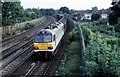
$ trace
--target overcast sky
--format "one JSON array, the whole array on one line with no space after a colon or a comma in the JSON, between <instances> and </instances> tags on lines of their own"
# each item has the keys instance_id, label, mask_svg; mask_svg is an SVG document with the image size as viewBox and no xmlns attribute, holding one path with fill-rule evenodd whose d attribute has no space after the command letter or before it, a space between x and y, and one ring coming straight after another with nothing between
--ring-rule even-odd
<instances>
[{"instance_id":1,"label":"overcast sky","mask_svg":"<svg viewBox=\"0 0 120 77\"><path fill-rule=\"evenodd\" d=\"M65 6L69 8L69 9L82 10L90 9L95 6L99 7L97 8L100 9L104 8L105 9L110 7L111 5L111 0L19 0L21 1L21 5L26 9L27 8L34 8L32 7L36 8L40 7L38 8L48 8L59 9L61 7Z\"/></svg>"}]
</instances>

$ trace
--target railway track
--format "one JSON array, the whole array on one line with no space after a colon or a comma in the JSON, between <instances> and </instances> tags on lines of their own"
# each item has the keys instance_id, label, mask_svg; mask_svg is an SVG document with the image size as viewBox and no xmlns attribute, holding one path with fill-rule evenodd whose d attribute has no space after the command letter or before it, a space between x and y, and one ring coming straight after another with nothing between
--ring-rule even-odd
<instances>
[{"instance_id":1,"label":"railway track","mask_svg":"<svg viewBox=\"0 0 120 77\"><path fill-rule=\"evenodd\" d=\"M32 66L26 69L24 69L25 72L21 74L20 74L14 72L10 75L12 76L13 74L13 76L17 74L18 75L22 76L23 77L34 76L38 76L42 77L50 75L48 74L53 70L51 69L53 65L55 62L55 60L53 59L49 61L38 61L34 62L34 61L31 63L30 64L26 63L28 67L29 66ZM23 71L24 70L21 71L22 73ZM21 68L23 69L22 66ZM55 58L54 56L53 58ZM20 73L20 71L18 72ZM56 57L57 57L57 56L56 55Z\"/></svg>"},{"instance_id":2,"label":"railway track","mask_svg":"<svg viewBox=\"0 0 120 77\"><path fill-rule=\"evenodd\" d=\"M47 61L39 60L30 60L34 58L33 57L29 58L22 66L11 74L11 76L14 75L12 76L17 75L24 77L35 76L39 76L37 77L41 76L39 77L50 76L54 76L54 74L56 70L60 64L62 58L63 60L64 56L64 48L66 48L67 44L63 45L65 46L61 46L60 51L59 49L57 54L56 52L56 54L52 59ZM67 37L66 35L65 40L62 41L65 43L67 39L66 40Z\"/></svg>"},{"instance_id":3,"label":"railway track","mask_svg":"<svg viewBox=\"0 0 120 77\"><path fill-rule=\"evenodd\" d=\"M40 64L39 60L37 63L33 63L31 64L32 66L26 73L24 76L24 77L32 75L33 71L39 66L37 65L41 65Z\"/></svg>"},{"instance_id":4,"label":"railway track","mask_svg":"<svg viewBox=\"0 0 120 77\"><path fill-rule=\"evenodd\" d=\"M2 75L10 75L17 69L22 65L23 65L23 62L24 64L26 60L33 54L32 49L33 51L33 42L32 38L33 38L34 28L31 32L31 34L29 31L27 35L27 32L23 34L23 37L22 34L19 35L12 39L10 40L14 40L11 42L10 41L7 43L12 43L10 44L14 43L14 45L10 47L3 50L2 53L3 54L2 61L1 60L0 64L2 64L2 67L0 71L0 74L2 71ZM37 67L40 66L43 68L45 68L45 70L44 70L42 69L41 68L41 72L44 72L39 75L44 75L46 74L45 71L47 72L46 70L50 70L49 69L50 65L51 67L52 62L43 63L39 62L37 63L33 63L31 68L30 68L28 72L26 72L25 76L33 74L34 75L32 71L34 71L32 70L36 71ZM41 27L35 27L38 28L34 31L38 31L42 28L45 28L46 27L50 24L55 22L56 20L53 18L48 17L47 21L41 25L43 26ZM16 40L16 42L14 42L15 38ZM25 36L26 35L28 36ZM40 71L40 68L39 69Z\"/></svg>"},{"instance_id":5,"label":"railway track","mask_svg":"<svg viewBox=\"0 0 120 77\"><path fill-rule=\"evenodd\" d=\"M6 58L7 57L21 48L23 48L28 45L26 44L30 42L30 41L34 41L33 40L30 36L29 38L24 39L20 42L19 42L10 48L7 49L3 51L2 56L2 60ZM21 42L22 42L22 43L21 44Z\"/></svg>"},{"instance_id":6,"label":"railway track","mask_svg":"<svg viewBox=\"0 0 120 77\"><path fill-rule=\"evenodd\" d=\"M8 44L9 43L14 42L15 38L16 40L20 39L19 36L20 36L30 30L25 30L27 31L24 31L20 33L19 33L16 35L12 36L8 38L3 39L2 42L2 46L4 46ZM44 20L45 22L46 18L47 17L43 17L39 20L43 20L42 22L42 24ZM39 24L40 24L40 23L39 22ZM13 40L13 38L14 38L14 39Z\"/></svg>"},{"instance_id":7,"label":"railway track","mask_svg":"<svg viewBox=\"0 0 120 77\"><path fill-rule=\"evenodd\" d=\"M42 61L38 61L38 63L36 62L35 64L34 62L30 64L31 66L31 68L28 68L30 69L25 72L27 73L23 73L22 72L22 77L34 76L38 76L42 77L47 76L54 76L54 73L57 68L59 65L62 58L65 58L62 56L64 56L62 52L61 54L59 53L60 54L55 56L57 57L54 57L51 61L47 61L43 62ZM19 73L15 74L13 72L13 76L16 75L21 75L21 74L17 74ZM52 70L52 75L51 73ZM27 66L29 66L28 64ZM25 70L25 69L24 68L24 70ZM19 70L19 72L20 72L20 71Z\"/></svg>"},{"instance_id":8,"label":"railway track","mask_svg":"<svg viewBox=\"0 0 120 77\"><path fill-rule=\"evenodd\" d=\"M47 73L49 69L50 68L52 63L53 63L53 61L47 62L42 62L38 61L37 63L33 63L31 64L32 66L26 73L24 76L25 77L32 75L35 76L42 76L40 77L47 75ZM39 69L40 70L37 69L38 67ZM39 71L36 71L37 70Z\"/></svg>"},{"instance_id":9,"label":"railway track","mask_svg":"<svg viewBox=\"0 0 120 77\"><path fill-rule=\"evenodd\" d=\"M9 41L8 42L9 44L6 46L5 47L8 47L4 49L4 46L1 53L0 54L2 54L2 56L1 56L2 58L1 59L3 59L5 58L16 51L16 50L24 46L23 44L21 45L21 43L24 43L24 41L26 41L26 40L31 40L31 38L33 38L33 34L34 32L38 31L43 28L46 27L46 25L49 25L51 22L50 20L45 22L47 22L42 24L43 26L37 27L31 30L31 31L26 32L25 34L21 34L12 39L9 39L13 41L14 40L14 42L11 43L9 43ZM47 20L51 18L48 18ZM11 46L8 46L8 45L11 45ZM12 44L12 45L11 44ZM23 46L22 45L23 45Z\"/></svg>"},{"instance_id":10,"label":"railway track","mask_svg":"<svg viewBox=\"0 0 120 77\"><path fill-rule=\"evenodd\" d=\"M7 48L1 52L3 54L2 59L0 62L0 63L2 67L1 66L0 70L1 68L0 73L2 73L2 75L8 75L12 73L12 71L16 70L19 66L20 66L33 54L32 49L33 51L33 38L32 40L33 36L33 33L45 27L54 22L54 19L53 19L49 17L48 17L47 21L43 23L41 27L37 27L31 30L31 34L30 31L27 32L23 34L21 34L12 39L9 39L13 42L15 40L14 44L15 43L17 43L12 46L8 48ZM10 41L7 42L10 43ZM30 34L29 36L27 35Z\"/></svg>"},{"instance_id":11,"label":"railway track","mask_svg":"<svg viewBox=\"0 0 120 77\"><path fill-rule=\"evenodd\" d=\"M22 54L25 53L27 48L29 48L29 45L32 45L33 41L32 40L28 41L24 46L26 47L21 47L17 49L14 53L11 53L13 54L6 57L8 58L6 58L1 61L2 63L2 68L3 68L11 62L13 61Z\"/></svg>"},{"instance_id":12,"label":"railway track","mask_svg":"<svg viewBox=\"0 0 120 77\"><path fill-rule=\"evenodd\" d=\"M1 69L2 75L9 75L10 74L20 66L34 53L30 51L34 50L33 49L33 47L32 49L33 45L31 45L25 49L24 52L23 52L20 54L15 57L17 58L15 58L8 63L6 63L4 67Z\"/></svg>"},{"instance_id":13,"label":"railway track","mask_svg":"<svg viewBox=\"0 0 120 77\"><path fill-rule=\"evenodd\" d=\"M22 41L23 39L32 35L33 35L33 33L37 31L41 28L47 27L48 25L52 23L53 19L52 17L46 17L45 23L44 21L41 25L37 26L30 30L25 31L20 34L17 35L13 37L8 39L9 40L3 40L2 43L2 51L6 50L6 49L10 48L15 45L19 43L18 42Z\"/></svg>"}]
</instances>

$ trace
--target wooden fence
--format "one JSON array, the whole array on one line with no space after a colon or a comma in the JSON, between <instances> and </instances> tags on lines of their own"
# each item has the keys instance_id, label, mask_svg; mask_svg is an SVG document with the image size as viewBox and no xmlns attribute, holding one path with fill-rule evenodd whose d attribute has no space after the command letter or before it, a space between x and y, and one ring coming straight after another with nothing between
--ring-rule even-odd
<instances>
[{"instance_id":1,"label":"wooden fence","mask_svg":"<svg viewBox=\"0 0 120 77\"><path fill-rule=\"evenodd\" d=\"M45 17L43 17L29 21L18 23L17 23L14 25L9 25L4 27L0 27L0 35L3 35L7 33L12 34L10 33L17 32L17 28L18 29L25 27L25 26L27 23L34 24L40 23L44 21L45 19Z\"/></svg>"}]
</instances>

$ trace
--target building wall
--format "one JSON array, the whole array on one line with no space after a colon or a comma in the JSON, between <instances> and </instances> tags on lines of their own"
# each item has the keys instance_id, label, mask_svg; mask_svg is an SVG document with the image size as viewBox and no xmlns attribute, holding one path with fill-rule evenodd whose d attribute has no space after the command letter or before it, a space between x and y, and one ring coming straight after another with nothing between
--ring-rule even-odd
<instances>
[{"instance_id":1,"label":"building wall","mask_svg":"<svg viewBox=\"0 0 120 77\"><path fill-rule=\"evenodd\" d=\"M85 19L91 20L91 18L92 14L90 13L85 13L84 16Z\"/></svg>"},{"instance_id":2,"label":"building wall","mask_svg":"<svg viewBox=\"0 0 120 77\"><path fill-rule=\"evenodd\" d=\"M103 19L107 19L108 15L109 14L101 14L101 18Z\"/></svg>"}]
</instances>

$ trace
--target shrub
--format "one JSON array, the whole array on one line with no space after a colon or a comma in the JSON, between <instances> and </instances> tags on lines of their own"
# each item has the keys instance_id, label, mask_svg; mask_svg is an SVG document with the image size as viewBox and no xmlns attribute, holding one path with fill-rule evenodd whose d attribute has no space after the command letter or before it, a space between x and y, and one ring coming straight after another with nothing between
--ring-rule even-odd
<instances>
[{"instance_id":1,"label":"shrub","mask_svg":"<svg viewBox=\"0 0 120 77\"><path fill-rule=\"evenodd\" d=\"M27 23L24 28L24 30L27 30L33 28L35 26L33 24Z\"/></svg>"}]
</instances>

